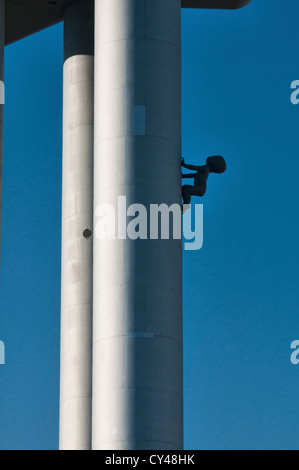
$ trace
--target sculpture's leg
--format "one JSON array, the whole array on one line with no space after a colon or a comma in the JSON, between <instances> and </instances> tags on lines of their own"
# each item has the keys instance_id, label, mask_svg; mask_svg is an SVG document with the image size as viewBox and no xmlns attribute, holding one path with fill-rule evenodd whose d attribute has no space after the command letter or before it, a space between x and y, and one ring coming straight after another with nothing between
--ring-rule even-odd
<instances>
[{"instance_id":1,"label":"sculpture's leg","mask_svg":"<svg viewBox=\"0 0 299 470\"><path fill-rule=\"evenodd\" d=\"M132 240L128 239L95 240L94 251L93 437L93 448L114 450L183 449L182 312L182 240ZM149 210L150 204L181 204L181 33L181 0L95 0L95 25L96 29L95 52L95 211L103 203L111 203L117 210L118 196L126 196L128 205L141 202ZM125 238L125 231L116 235ZM125 208L120 215L126 217Z\"/></svg>"},{"instance_id":2,"label":"sculpture's leg","mask_svg":"<svg viewBox=\"0 0 299 470\"><path fill-rule=\"evenodd\" d=\"M182 194L184 202L184 204L190 204L191 200L191 196L203 197L205 195L206 191L206 186L200 186L184 185L182 188Z\"/></svg>"},{"instance_id":3,"label":"sculpture's leg","mask_svg":"<svg viewBox=\"0 0 299 470\"><path fill-rule=\"evenodd\" d=\"M94 67L93 0L77 0L65 8L65 30L64 96L63 153L63 196L62 219L62 295L61 318L61 383L60 406L60 449L91 450L91 413L92 353L92 257L93 191L93 151Z\"/></svg>"},{"instance_id":4,"label":"sculpture's leg","mask_svg":"<svg viewBox=\"0 0 299 470\"><path fill-rule=\"evenodd\" d=\"M192 191L194 188L194 186L190 185L185 185L182 187L182 191L183 203L186 204L190 204L191 200L191 195Z\"/></svg>"}]
</instances>

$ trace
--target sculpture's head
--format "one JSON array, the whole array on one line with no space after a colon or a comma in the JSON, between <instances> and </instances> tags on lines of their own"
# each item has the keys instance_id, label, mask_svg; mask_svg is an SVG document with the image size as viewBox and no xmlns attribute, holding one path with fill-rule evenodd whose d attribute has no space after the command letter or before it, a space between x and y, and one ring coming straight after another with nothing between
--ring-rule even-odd
<instances>
[{"instance_id":1,"label":"sculpture's head","mask_svg":"<svg viewBox=\"0 0 299 470\"><path fill-rule=\"evenodd\" d=\"M206 163L209 168L210 168L211 172L216 173L223 173L225 172L227 168L226 163L223 157L221 156L210 156L212 157L208 157Z\"/></svg>"}]
</instances>

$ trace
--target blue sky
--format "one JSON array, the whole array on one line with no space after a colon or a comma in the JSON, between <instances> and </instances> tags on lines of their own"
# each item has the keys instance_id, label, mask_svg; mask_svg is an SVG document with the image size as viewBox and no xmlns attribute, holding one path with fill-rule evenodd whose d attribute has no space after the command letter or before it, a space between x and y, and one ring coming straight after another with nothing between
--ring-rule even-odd
<instances>
[{"instance_id":1,"label":"blue sky","mask_svg":"<svg viewBox=\"0 0 299 470\"><path fill-rule=\"evenodd\" d=\"M299 338L299 267L298 178L299 174L298 143L299 107L290 104L291 82L299 79L298 57L299 31L298 25L299 5L295 0L253 0L251 5L237 12L184 10L182 16L183 125L183 151L186 161L200 165L208 155L223 154L229 168L225 175L211 175L207 194L204 198L204 246L199 252L184 252L184 335L185 449L298 449L299 419L298 395L299 367L290 363L290 343ZM3 229L0 294L0 340L5 341L7 365L0 367L0 449L56 449L58 444L61 185L63 28L58 25L6 48L5 67L6 96L4 140Z\"/></svg>"}]
</instances>

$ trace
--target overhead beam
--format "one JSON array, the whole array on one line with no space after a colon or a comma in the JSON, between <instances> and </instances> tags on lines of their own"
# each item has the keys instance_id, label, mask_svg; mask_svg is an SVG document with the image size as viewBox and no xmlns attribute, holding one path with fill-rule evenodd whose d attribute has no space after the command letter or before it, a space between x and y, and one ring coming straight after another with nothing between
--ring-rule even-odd
<instances>
[{"instance_id":1,"label":"overhead beam","mask_svg":"<svg viewBox=\"0 0 299 470\"><path fill-rule=\"evenodd\" d=\"M5 44L8 45L62 21L64 14L64 10L67 5L73 2L73 0L59 0L51 2L47 0L6 0L5 25ZM182 8L221 9L238 9L248 4L252 0L182 0Z\"/></svg>"}]
</instances>

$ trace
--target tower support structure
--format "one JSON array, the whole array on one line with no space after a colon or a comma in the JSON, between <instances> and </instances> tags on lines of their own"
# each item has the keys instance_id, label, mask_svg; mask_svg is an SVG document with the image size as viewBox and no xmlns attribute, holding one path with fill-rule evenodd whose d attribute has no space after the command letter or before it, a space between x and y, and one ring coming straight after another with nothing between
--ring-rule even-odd
<instances>
[{"instance_id":1,"label":"tower support structure","mask_svg":"<svg viewBox=\"0 0 299 470\"><path fill-rule=\"evenodd\" d=\"M93 225L93 136L94 114L94 9L92 0L79 0L64 8L64 56L63 113L63 176L62 221L61 342L60 422L60 449L91 450L92 348L92 267L93 245L92 237Z\"/></svg>"},{"instance_id":2,"label":"tower support structure","mask_svg":"<svg viewBox=\"0 0 299 470\"><path fill-rule=\"evenodd\" d=\"M94 301L93 324L93 420L92 435L93 449L117 449L122 450L145 449L183 449L182 306L182 251L181 240L143 239L131 240L119 223L115 239L105 240L94 238ZM95 227L103 205L109 204L126 216L124 207L118 208L119 196L126 197L126 205L141 204L150 212L151 204L181 204L181 0L95 0L95 98L94 201Z\"/></svg>"},{"instance_id":3,"label":"tower support structure","mask_svg":"<svg viewBox=\"0 0 299 470\"><path fill-rule=\"evenodd\" d=\"M152 210L162 214L181 204L181 8L237 9L249 4L251 0L63 0L51 1L23 0L0 0L0 85L4 87L4 46L64 20L62 246L61 295L60 450L179 450L183 448L183 356L182 333L182 241L174 235L174 226L167 235L152 225ZM115 223L112 236L104 238L99 234L107 208L112 208ZM0 101L0 202L2 186L3 106ZM144 210L148 225L136 238L138 214L144 224ZM0 239L1 235L1 210L0 206Z\"/></svg>"}]
</instances>

